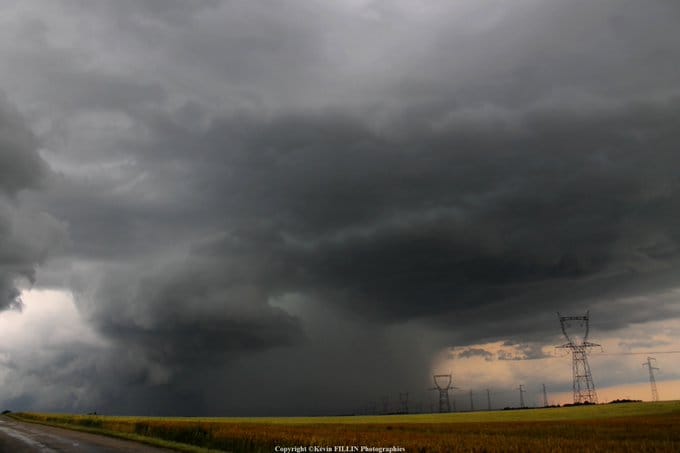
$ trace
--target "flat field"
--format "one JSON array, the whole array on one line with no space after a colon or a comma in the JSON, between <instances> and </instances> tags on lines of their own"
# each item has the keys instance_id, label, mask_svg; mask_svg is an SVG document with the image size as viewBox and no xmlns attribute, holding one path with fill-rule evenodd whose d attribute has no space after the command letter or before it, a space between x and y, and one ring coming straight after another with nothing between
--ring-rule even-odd
<instances>
[{"instance_id":1,"label":"flat field","mask_svg":"<svg viewBox=\"0 0 680 453\"><path fill-rule=\"evenodd\" d=\"M261 452L378 451L382 448L398 447L394 451L417 452L680 452L680 401L652 403L631 403L559 408L466 413L377 416L262 418L173 418L65 415L61 414L14 414L19 418L29 421L52 424L141 440L156 439L183 451L205 452L210 451Z\"/></svg>"}]
</instances>

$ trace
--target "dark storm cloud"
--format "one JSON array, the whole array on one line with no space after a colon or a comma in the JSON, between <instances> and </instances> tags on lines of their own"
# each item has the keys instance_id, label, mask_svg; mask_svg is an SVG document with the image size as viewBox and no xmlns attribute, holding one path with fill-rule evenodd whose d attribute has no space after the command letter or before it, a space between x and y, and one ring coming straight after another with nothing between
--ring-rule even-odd
<instances>
[{"instance_id":1,"label":"dark storm cloud","mask_svg":"<svg viewBox=\"0 0 680 453\"><path fill-rule=\"evenodd\" d=\"M552 357L544 352L541 344L531 343L519 344L515 344L511 342L505 342L502 347L512 347L515 349L510 351L501 348L497 353L497 360L530 360L547 358Z\"/></svg>"},{"instance_id":2,"label":"dark storm cloud","mask_svg":"<svg viewBox=\"0 0 680 453\"><path fill-rule=\"evenodd\" d=\"M90 13L94 11L101 14L115 17L122 21L128 21L138 19L142 23L149 20L174 23L181 22L190 19L192 15L206 8L213 8L220 4L220 0L200 0L189 2L185 2L181 0L147 0L143 2L131 0L124 0L113 3L106 1L84 2L81 0L69 0L65 3L78 8L86 6Z\"/></svg>"},{"instance_id":3,"label":"dark storm cloud","mask_svg":"<svg viewBox=\"0 0 680 453\"><path fill-rule=\"evenodd\" d=\"M227 258L194 257L169 265L141 267L133 270L112 271L96 294L87 314L102 334L122 341L131 348L139 347L160 363L182 363L203 362L209 357L254 351L271 347L290 345L300 338L300 328L295 319L282 310L268 305L267 296L258 283L251 263L235 255Z\"/></svg>"},{"instance_id":4,"label":"dark storm cloud","mask_svg":"<svg viewBox=\"0 0 680 453\"><path fill-rule=\"evenodd\" d=\"M345 376L366 397L390 375L376 370L374 357L389 357L383 368L395 374L414 363L425 370L427 354L442 346L509 339L524 359L540 357L540 343L559 341L556 313L591 311L601 332L637 322L678 316L676 304L659 294L675 285L680 248L678 156L680 109L677 79L677 5L666 1L634 2L489 2L478 8L464 2L444 2L416 8L410 2L373 2L362 6L327 3L310 7L307 2L248 3L125 2L64 2L67 13L22 27L22 46L5 50L15 64L7 69L17 97L24 99L56 170L46 181L50 191L25 197L30 205L50 212L68 224L73 246L60 259L72 262L72 285L81 313L116 347L135 356L121 364L120 376L129 376L136 399L154 380L158 394L178 392L205 408L194 382L216 389L227 374L235 389L270 372L257 358L293 374L298 363L306 377L287 388L297 395L322 381L339 382L331 370L334 356L350 370L366 369L373 379L363 384L359 370ZM396 388L421 385L417 371L409 370ZM6 193L39 183L13 183L0 169ZM347 338L362 338L350 356L341 354ZM406 325L417 346L391 332ZM10 158L19 173L31 152ZM248 408L244 394L222 404ZM295 405L294 397L277 399L282 412ZM307 399L305 411L322 410ZM327 403L341 408L345 396ZM346 332L326 333L339 324Z\"/></svg>"},{"instance_id":5,"label":"dark storm cloud","mask_svg":"<svg viewBox=\"0 0 680 453\"><path fill-rule=\"evenodd\" d=\"M55 249L63 239L63 226L53 218L48 215L25 212L0 198L0 311L10 308L21 308L21 288L33 283L35 279L36 269L41 263L45 261L50 251Z\"/></svg>"},{"instance_id":6,"label":"dark storm cloud","mask_svg":"<svg viewBox=\"0 0 680 453\"><path fill-rule=\"evenodd\" d=\"M452 356L458 358L462 358L481 357L488 361L493 360L493 353L490 352L482 348L466 348L460 351L456 351Z\"/></svg>"},{"instance_id":7,"label":"dark storm cloud","mask_svg":"<svg viewBox=\"0 0 680 453\"><path fill-rule=\"evenodd\" d=\"M6 100L0 92L0 190L3 194L13 196L18 190L37 187L44 176L47 167L37 152L37 140L18 113Z\"/></svg>"},{"instance_id":8,"label":"dark storm cloud","mask_svg":"<svg viewBox=\"0 0 680 453\"><path fill-rule=\"evenodd\" d=\"M214 232L201 241L188 239L183 250L146 259L122 272L104 271L93 297L80 305L100 332L151 361L169 366L176 379L188 365L199 368L219 356L231 363L242 353L296 345L309 339L303 327L304 312L292 314L272 305L275 299L298 293L317 303L338 307L343 316L356 316L377 328L420 320L434 328L450 330L447 339L461 345L509 337L530 344L500 359L543 358L539 342L559 341L555 311L583 311L592 303L606 321L598 324L599 331L618 328L638 319L647 321L678 315L662 297L642 305L620 298L645 293L645 280L669 274L654 284L655 292L671 287L678 254L678 185L674 147L679 102L672 99L656 102L625 102L590 111L539 109L518 114L511 127L482 123L475 129L413 129L408 137L394 138L374 131L358 118L330 113L267 118L244 116L218 118L202 129L181 123L182 115L154 117L146 124L152 135L139 163L147 172L146 185L175 193L184 203L163 205L162 209L137 209L133 226L120 214L134 204L99 204L104 216L119 221L97 222L98 237L134 246L145 226L182 233L199 228ZM159 228L160 218L172 219L173 224ZM615 299L598 307L602 297ZM121 258L107 252L99 258ZM148 240L138 246L150 251Z\"/></svg>"},{"instance_id":9,"label":"dark storm cloud","mask_svg":"<svg viewBox=\"0 0 680 453\"><path fill-rule=\"evenodd\" d=\"M239 247L210 244L211 253L243 257L253 263L244 276L266 292L303 291L330 298L365 317L393 321L470 311L507 300L535 310L545 303L526 296L548 287L558 295L578 283L599 292L617 274L645 275L646 271L670 266L678 258L678 225L675 213L678 202L677 158L674 150L679 103L673 99L656 103L627 103L596 111L536 110L521 115L511 130L483 124L476 131L416 130L409 137L395 140L382 137L356 119L330 114L276 118L263 123L253 119L222 119L198 134L164 123L156 129L156 151L147 155L172 160L173 167L159 166L158 181L174 179L164 171L181 171L185 188L213 214L216 228L223 227Z\"/></svg>"},{"instance_id":10,"label":"dark storm cloud","mask_svg":"<svg viewBox=\"0 0 680 453\"><path fill-rule=\"evenodd\" d=\"M40 186L47 171L47 166L37 152L37 141L22 118L4 98L0 97L0 311L10 308L21 308L21 302L19 285L23 282L34 282L36 267L46 259L48 252L61 237L61 224L47 214L25 211L18 205L16 197L19 191Z\"/></svg>"}]
</instances>

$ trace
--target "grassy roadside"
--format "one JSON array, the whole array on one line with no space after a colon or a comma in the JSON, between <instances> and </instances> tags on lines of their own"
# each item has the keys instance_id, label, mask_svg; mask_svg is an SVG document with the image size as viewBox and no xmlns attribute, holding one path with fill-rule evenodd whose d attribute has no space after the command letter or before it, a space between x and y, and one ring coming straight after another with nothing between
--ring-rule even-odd
<instances>
[{"instance_id":1,"label":"grassy roadside","mask_svg":"<svg viewBox=\"0 0 680 453\"><path fill-rule=\"evenodd\" d=\"M52 419L41 419L35 416L40 414L16 413L10 413L4 415L21 422L30 423L67 429L77 431L137 442L156 447L170 449L181 452L190 453L223 453L223 450L216 450L204 448L198 446L170 441L158 438L140 435L133 433L115 431L107 429L66 422L59 422Z\"/></svg>"},{"instance_id":2,"label":"grassy roadside","mask_svg":"<svg viewBox=\"0 0 680 453\"><path fill-rule=\"evenodd\" d=\"M186 452L205 452L226 451L259 453L274 451L274 447L331 446L341 445L382 447L397 446L405 448L407 452L462 452L549 451L557 453L579 451L678 452L680 446L680 402L672 402L606 405L526 410L467 413L356 417L219 418L181 418L90 416L51 414L14 414L20 419L128 439Z\"/></svg>"}]
</instances>

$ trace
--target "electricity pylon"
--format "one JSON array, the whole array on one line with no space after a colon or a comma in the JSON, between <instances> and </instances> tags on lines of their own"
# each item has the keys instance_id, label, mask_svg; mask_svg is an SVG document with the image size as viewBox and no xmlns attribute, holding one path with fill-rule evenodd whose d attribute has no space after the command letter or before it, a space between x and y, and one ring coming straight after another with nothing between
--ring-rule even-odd
<instances>
[{"instance_id":1,"label":"electricity pylon","mask_svg":"<svg viewBox=\"0 0 680 453\"><path fill-rule=\"evenodd\" d=\"M589 315L587 311L585 316L562 316L558 313L562 331L568 342L558 347L571 350L572 356L573 398L574 404L585 403L597 403L598 399L587 357L588 354L593 347L602 347L598 344L592 343L587 340L589 332ZM580 338L574 334L569 335L568 330L572 325L573 321L577 323L579 328L584 329L584 334Z\"/></svg>"},{"instance_id":2,"label":"electricity pylon","mask_svg":"<svg viewBox=\"0 0 680 453\"><path fill-rule=\"evenodd\" d=\"M525 390L523 385L521 383L518 388L518 389L520 393L520 408L525 408L524 396Z\"/></svg>"},{"instance_id":3,"label":"electricity pylon","mask_svg":"<svg viewBox=\"0 0 680 453\"><path fill-rule=\"evenodd\" d=\"M445 375L433 375L433 376L435 386L429 390L439 390L439 412L442 413L451 411L451 406L449 398L449 391L456 388L452 386L452 374Z\"/></svg>"},{"instance_id":4,"label":"electricity pylon","mask_svg":"<svg viewBox=\"0 0 680 453\"><path fill-rule=\"evenodd\" d=\"M382 399L382 414L384 415L389 414L389 408L390 410L389 403L389 398L388 396L384 396Z\"/></svg>"},{"instance_id":5,"label":"electricity pylon","mask_svg":"<svg viewBox=\"0 0 680 453\"><path fill-rule=\"evenodd\" d=\"M408 392L402 393L400 391L399 395L400 407L400 413L403 414L407 414L409 413L408 402L409 393Z\"/></svg>"},{"instance_id":6,"label":"electricity pylon","mask_svg":"<svg viewBox=\"0 0 680 453\"><path fill-rule=\"evenodd\" d=\"M546 388L545 384L542 385L543 391L543 403L544 407L548 407L548 401Z\"/></svg>"},{"instance_id":7,"label":"electricity pylon","mask_svg":"<svg viewBox=\"0 0 680 453\"><path fill-rule=\"evenodd\" d=\"M488 389L486 389L487 397L487 408L490 412L491 410L491 405L490 390Z\"/></svg>"},{"instance_id":8,"label":"electricity pylon","mask_svg":"<svg viewBox=\"0 0 680 453\"><path fill-rule=\"evenodd\" d=\"M375 401L371 401L368 405L367 409L368 415L376 415L377 413L377 404Z\"/></svg>"},{"instance_id":9,"label":"electricity pylon","mask_svg":"<svg viewBox=\"0 0 680 453\"><path fill-rule=\"evenodd\" d=\"M473 391L471 390L469 391L470 405L470 410L471 412L474 411L473 395Z\"/></svg>"},{"instance_id":10,"label":"electricity pylon","mask_svg":"<svg viewBox=\"0 0 680 453\"><path fill-rule=\"evenodd\" d=\"M652 357L647 357L647 361L641 365L648 367L649 373L649 377L651 389L652 397L652 401L656 402L659 401L659 397L654 374L653 370L659 370L659 368L653 366L651 361L654 360L656 363L656 359Z\"/></svg>"}]
</instances>

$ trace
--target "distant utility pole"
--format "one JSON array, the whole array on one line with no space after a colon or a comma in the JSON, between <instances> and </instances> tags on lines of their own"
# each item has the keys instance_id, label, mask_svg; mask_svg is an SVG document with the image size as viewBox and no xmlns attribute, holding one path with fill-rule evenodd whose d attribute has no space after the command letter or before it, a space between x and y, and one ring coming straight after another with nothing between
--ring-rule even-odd
<instances>
[{"instance_id":1,"label":"distant utility pole","mask_svg":"<svg viewBox=\"0 0 680 453\"><path fill-rule=\"evenodd\" d=\"M597 403L598 399L595 388L589 364L587 359L587 355L593 347L600 347L600 345L588 341L589 325L589 315L587 311L585 316L562 316L557 312L563 334L568 341L564 344L557 347L571 350L572 356L573 398L574 404L583 403ZM578 327L584 331L582 337L568 333L568 329L572 326L572 322L576 322Z\"/></svg>"},{"instance_id":2,"label":"distant utility pole","mask_svg":"<svg viewBox=\"0 0 680 453\"><path fill-rule=\"evenodd\" d=\"M543 405L544 407L548 407L549 404L548 403L547 393L545 384L542 385L543 391Z\"/></svg>"},{"instance_id":3,"label":"distant utility pole","mask_svg":"<svg viewBox=\"0 0 680 453\"><path fill-rule=\"evenodd\" d=\"M433 379L435 386L429 390L439 390L439 413L451 412L451 406L449 396L449 391L456 388L452 386L452 374L444 375L433 375ZM454 403L455 406L455 400Z\"/></svg>"},{"instance_id":4,"label":"distant utility pole","mask_svg":"<svg viewBox=\"0 0 680 453\"><path fill-rule=\"evenodd\" d=\"M491 410L491 405L490 390L488 389L486 389L487 397L487 407L490 412Z\"/></svg>"},{"instance_id":5,"label":"distant utility pole","mask_svg":"<svg viewBox=\"0 0 680 453\"><path fill-rule=\"evenodd\" d=\"M375 401L371 401L368 406L368 414L371 415L376 415L377 411L377 404Z\"/></svg>"},{"instance_id":6,"label":"distant utility pole","mask_svg":"<svg viewBox=\"0 0 680 453\"><path fill-rule=\"evenodd\" d=\"M408 414L409 412L408 403L408 399L409 395L408 392L402 393L400 391L399 395L400 407L400 413L404 414Z\"/></svg>"},{"instance_id":7,"label":"distant utility pole","mask_svg":"<svg viewBox=\"0 0 680 453\"><path fill-rule=\"evenodd\" d=\"M647 357L647 361L641 365L648 367L650 384L651 388L652 397L652 401L656 402L659 401L659 397L654 374L654 370L658 370L660 369L652 365L652 361L653 359L656 363L656 359L652 357Z\"/></svg>"},{"instance_id":8,"label":"distant utility pole","mask_svg":"<svg viewBox=\"0 0 680 453\"><path fill-rule=\"evenodd\" d=\"M382 399L382 413L384 414L388 414L389 412L389 396L384 396Z\"/></svg>"},{"instance_id":9,"label":"distant utility pole","mask_svg":"<svg viewBox=\"0 0 680 453\"><path fill-rule=\"evenodd\" d=\"M524 396L525 390L523 385L521 384L520 384L518 389L520 393L520 408L525 408Z\"/></svg>"},{"instance_id":10,"label":"distant utility pole","mask_svg":"<svg viewBox=\"0 0 680 453\"><path fill-rule=\"evenodd\" d=\"M474 411L473 395L473 391L471 390L469 391L470 405L470 411Z\"/></svg>"}]
</instances>

